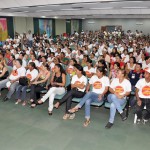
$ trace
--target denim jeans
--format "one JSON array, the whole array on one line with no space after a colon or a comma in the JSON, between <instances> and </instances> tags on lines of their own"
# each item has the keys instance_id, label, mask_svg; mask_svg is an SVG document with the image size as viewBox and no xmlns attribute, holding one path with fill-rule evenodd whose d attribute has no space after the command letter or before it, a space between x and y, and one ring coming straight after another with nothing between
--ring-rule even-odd
<instances>
[{"instance_id":1,"label":"denim jeans","mask_svg":"<svg viewBox=\"0 0 150 150\"><path fill-rule=\"evenodd\" d=\"M115 96L117 95L111 94L109 94L107 98L109 103L111 103L110 108L110 115L109 122L112 123L114 122L115 115L116 113L116 111L117 109L120 114L123 112L122 107L122 105L124 105L126 101L126 99L125 98L121 99L119 99Z\"/></svg>"},{"instance_id":2,"label":"denim jeans","mask_svg":"<svg viewBox=\"0 0 150 150\"><path fill-rule=\"evenodd\" d=\"M101 100L99 100L99 94L93 92L89 92L86 94L85 95L81 100L79 104L76 106L80 108L85 104L85 118L88 119L90 118L90 106L92 102L94 102L99 103L103 101L104 100L103 96Z\"/></svg>"},{"instance_id":3,"label":"denim jeans","mask_svg":"<svg viewBox=\"0 0 150 150\"><path fill-rule=\"evenodd\" d=\"M19 100L17 99L24 100L26 99L26 92L27 86L23 86L19 84L16 88L16 99Z\"/></svg>"},{"instance_id":4,"label":"denim jeans","mask_svg":"<svg viewBox=\"0 0 150 150\"><path fill-rule=\"evenodd\" d=\"M19 82L15 82L13 83L12 83L6 96L7 96L8 99L10 99L13 94L14 93L17 86L18 86ZM1 81L0 82L0 92L2 88L6 88L6 84L9 80L10 79L5 79Z\"/></svg>"}]
</instances>

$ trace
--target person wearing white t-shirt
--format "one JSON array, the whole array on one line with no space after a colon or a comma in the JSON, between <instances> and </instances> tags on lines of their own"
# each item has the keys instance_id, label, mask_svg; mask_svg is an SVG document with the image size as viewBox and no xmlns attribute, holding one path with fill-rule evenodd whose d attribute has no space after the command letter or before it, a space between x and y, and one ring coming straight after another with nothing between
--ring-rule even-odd
<instances>
[{"instance_id":1,"label":"person wearing white t-shirt","mask_svg":"<svg viewBox=\"0 0 150 150\"><path fill-rule=\"evenodd\" d=\"M87 79L84 74L83 67L81 65L77 64L74 65L75 69L76 75L73 76L71 82L71 90L65 94L65 95L60 101L55 104L55 108L57 108L62 104L65 102L66 102L66 108L65 115L63 117L64 120L66 120L73 117L69 111L71 108L72 99L75 98L81 98L85 95L85 91L87 83Z\"/></svg>"},{"instance_id":2,"label":"person wearing white t-shirt","mask_svg":"<svg viewBox=\"0 0 150 150\"><path fill-rule=\"evenodd\" d=\"M30 62L34 62L37 68L38 66L39 68L39 62L40 61L36 60L36 57L33 53L31 56L31 61L30 59L29 64Z\"/></svg>"},{"instance_id":3,"label":"person wearing white t-shirt","mask_svg":"<svg viewBox=\"0 0 150 150\"><path fill-rule=\"evenodd\" d=\"M131 84L129 80L125 79L126 74L125 70L121 70L121 68L118 72L117 76L118 77L113 79L110 85L109 92L110 90L111 94L109 94L107 98L109 103L111 103L110 106L110 116L109 121L105 127L107 129L111 128L113 125L116 112L117 109L120 114L123 121L127 119L125 112L123 112L122 105L124 105L126 101L126 96L128 96L130 94L131 90Z\"/></svg>"},{"instance_id":4,"label":"person wearing white t-shirt","mask_svg":"<svg viewBox=\"0 0 150 150\"><path fill-rule=\"evenodd\" d=\"M86 95L81 99L80 103L70 110L71 113L73 113L77 111L78 111L78 109L82 108L82 107L85 103L85 119L86 119L83 125L85 126L83 127L87 127L89 125L90 121L90 106L92 102L100 103L103 102L104 98L104 95L107 93L109 85L109 78L104 75L105 73L105 68L103 67L98 67L96 71L96 75L93 75L89 81L89 83L86 90ZM92 91L89 92L91 85L92 87Z\"/></svg>"},{"instance_id":5,"label":"person wearing white t-shirt","mask_svg":"<svg viewBox=\"0 0 150 150\"><path fill-rule=\"evenodd\" d=\"M26 100L25 102L26 97L26 93L27 85L24 86L19 84L16 89L16 98L17 100L15 104L19 104L22 100L23 101L22 105L25 106L26 104ZM38 75L38 70L37 70L34 62L30 62L28 66L28 69L25 76L27 77L31 85L31 81L32 83Z\"/></svg>"},{"instance_id":6,"label":"person wearing white t-shirt","mask_svg":"<svg viewBox=\"0 0 150 150\"><path fill-rule=\"evenodd\" d=\"M3 87L4 88L8 87L9 89L9 90L6 96L3 100L4 101L6 101L10 99L12 95L15 91L15 90L19 83L19 78L25 76L26 70L23 66L22 68L22 61L21 59L17 59L15 62L15 67L14 65L13 70L8 78L4 80L0 81L0 91Z\"/></svg>"},{"instance_id":7,"label":"person wearing white t-shirt","mask_svg":"<svg viewBox=\"0 0 150 150\"><path fill-rule=\"evenodd\" d=\"M90 78L92 77L95 72L95 70L92 66L92 60L88 59L87 62L87 66L86 66L83 68L85 72L87 77Z\"/></svg>"},{"instance_id":8,"label":"person wearing white t-shirt","mask_svg":"<svg viewBox=\"0 0 150 150\"><path fill-rule=\"evenodd\" d=\"M146 69L145 70L144 78L140 79L136 84L135 86L136 88L136 95L137 103L136 112L138 120L139 121L141 121L141 119L146 120L148 120L150 117L150 67ZM142 111L145 105L146 106L146 110L147 110L145 114L144 112L144 116L142 112Z\"/></svg>"}]
</instances>

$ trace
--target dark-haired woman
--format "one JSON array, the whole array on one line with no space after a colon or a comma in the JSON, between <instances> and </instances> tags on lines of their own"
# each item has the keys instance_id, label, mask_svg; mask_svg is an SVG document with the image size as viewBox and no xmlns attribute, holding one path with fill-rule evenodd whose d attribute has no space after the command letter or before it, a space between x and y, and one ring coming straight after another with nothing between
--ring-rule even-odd
<instances>
[{"instance_id":1,"label":"dark-haired woman","mask_svg":"<svg viewBox=\"0 0 150 150\"><path fill-rule=\"evenodd\" d=\"M136 61L135 57L130 57L129 61L130 62L126 64L126 72L128 73L132 70L134 70L136 65Z\"/></svg>"},{"instance_id":2,"label":"dark-haired woman","mask_svg":"<svg viewBox=\"0 0 150 150\"><path fill-rule=\"evenodd\" d=\"M25 106L26 104L26 93L27 85L24 86L19 84L16 89L16 98L17 100L15 104L19 104L22 100L23 101L22 105ZM28 66L28 69L26 73L26 76L30 82L30 84L33 82L38 75L38 70L37 70L34 62L30 62Z\"/></svg>"},{"instance_id":3,"label":"dark-haired woman","mask_svg":"<svg viewBox=\"0 0 150 150\"><path fill-rule=\"evenodd\" d=\"M37 77L33 83L31 85L30 100L31 104L32 102L31 107L33 108L37 105L37 101L40 97L40 91L45 90L46 84L49 78L50 78L50 74L49 67L46 63L46 65L42 64L41 65L39 68L39 73Z\"/></svg>"},{"instance_id":4,"label":"dark-haired woman","mask_svg":"<svg viewBox=\"0 0 150 150\"><path fill-rule=\"evenodd\" d=\"M65 102L66 102L66 108L65 115L63 117L64 120L69 119L70 117L70 120L72 116L73 117L68 110L71 108L72 100L74 98L82 98L85 94L85 90L87 83L87 78L86 78L84 73L83 71L83 67L81 65L77 64L74 65L75 69L76 75L73 76L71 82L71 90L68 92L67 93L60 101L55 104L55 108L57 108L62 104Z\"/></svg>"},{"instance_id":5,"label":"dark-haired woman","mask_svg":"<svg viewBox=\"0 0 150 150\"><path fill-rule=\"evenodd\" d=\"M48 91L41 99L41 100L38 101L38 104L41 104L47 100L48 97L49 99L49 104L48 111L49 115L52 115L53 106L53 102L56 94L61 95L65 93L66 76L66 74L61 65L60 64L56 64L54 70L54 72L51 79L51 87Z\"/></svg>"},{"instance_id":6,"label":"dark-haired woman","mask_svg":"<svg viewBox=\"0 0 150 150\"><path fill-rule=\"evenodd\" d=\"M2 61L0 64L0 81L6 79L9 75L8 69L7 68Z\"/></svg>"},{"instance_id":7,"label":"dark-haired woman","mask_svg":"<svg viewBox=\"0 0 150 150\"><path fill-rule=\"evenodd\" d=\"M92 76L87 87L86 92L87 94L81 99L80 103L70 110L71 113L73 113L77 111L85 104L85 119L86 119L83 125L85 126L83 127L87 127L89 125L90 121L90 106L92 102L96 102L98 103L103 101L104 99L104 95L107 93L109 85L109 78L105 76L105 68L103 67L98 67L96 71L96 74ZM92 91L89 92L90 88L91 85L92 87Z\"/></svg>"},{"instance_id":8,"label":"dark-haired woman","mask_svg":"<svg viewBox=\"0 0 150 150\"><path fill-rule=\"evenodd\" d=\"M128 96L130 94L131 90L131 85L130 81L125 78L126 74L125 70L123 70L119 69L118 71L117 78L113 79L113 81L111 82L109 90L111 94L109 94L107 98L109 103L111 103L110 106L110 116L109 121L105 127L106 129L107 127L107 129L112 127L113 125L116 112L117 109L120 114L123 121L127 119L127 118L124 112L123 113L122 105L124 105L126 101L126 96Z\"/></svg>"}]
</instances>

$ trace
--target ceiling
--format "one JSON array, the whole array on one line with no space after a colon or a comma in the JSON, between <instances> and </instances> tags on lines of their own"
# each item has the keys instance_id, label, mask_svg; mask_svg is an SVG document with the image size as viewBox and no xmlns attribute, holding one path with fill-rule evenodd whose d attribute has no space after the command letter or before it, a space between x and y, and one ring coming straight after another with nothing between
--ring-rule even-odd
<instances>
[{"instance_id":1,"label":"ceiling","mask_svg":"<svg viewBox=\"0 0 150 150\"><path fill-rule=\"evenodd\" d=\"M76 19L97 18L150 18L150 1L142 1L130 0L132 1L124 0L126 1L120 0L112 0L114 1L106 0L57 0L51 1L53 0L1 0L0 3L0 16L14 16L35 17L47 18L70 19Z\"/></svg>"}]
</instances>

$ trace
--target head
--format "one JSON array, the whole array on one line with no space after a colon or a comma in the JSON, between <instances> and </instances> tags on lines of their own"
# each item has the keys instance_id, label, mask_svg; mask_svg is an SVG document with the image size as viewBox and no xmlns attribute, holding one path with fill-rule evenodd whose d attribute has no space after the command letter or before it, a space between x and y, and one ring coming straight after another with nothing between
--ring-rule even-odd
<instances>
[{"instance_id":1,"label":"head","mask_svg":"<svg viewBox=\"0 0 150 150\"><path fill-rule=\"evenodd\" d=\"M101 76L105 75L105 68L103 67L98 67L96 71L96 75L99 77L103 77Z\"/></svg>"},{"instance_id":2,"label":"head","mask_svg":"<svg viewBox=\"0 0 150 150\"><path fill-rule=\"evenodd\" d=\"M76 64L77 64L77 63L76 59L73 58L71 59L69 64L73 66Z\"/></svg>"},{"instance_id":3,"label":"head","mask_svg":"<svg viewBox=\"0 0 150 150\"><path fill-rule=\"evenodd\" d=\"M28 66L28 67L30 71L37 68L36 67L36 66L34 62L30 62Z\"/></svg>"},{"instance_id":4,"label":"head","mask_svg":"<svg viewBox=\"0 0 150 150\"><path fill-rule=\"evenodd\" d=\"M81 65L77 64L75 64L74 67L75 67L75 71L78 77L80 75L85 75L85 71L84 73L83 68Z\"/></svg>"},{"instance_id":5,"label":"head","mask_svg":"<svg viewBox=\"0 0 150 150\"><path fill-rule=\"evenodd\" d=\"M114 69L116 70L120 69L120 63L116 62L114 64Z\"/></svg>"},{"instance_id":6,"label":"head","mask_svg":"<svg viewBox=\"0 0 150 150\"><path fill-rule=\"evenodd\" d=\"M145 79L150 81L150 68L146 68L148 69L145 69L145 71L144 75Z\"/></svg>"},{"instance_id":7,"label":"head","mask_svg":"<svg viewBox=\"0 0 150 150\"><path fill-rule=\"evenodd\" d=\"M98 61L98 66L101 67L107 68L107 67L106 63L104 59L102 59Z\"/></svg>"},{"instance_id":8,"label":"head","mask_svg":"<svg viewBox=\"0 0 150 150\"><path fill-rule=\"evenodd\" d=\"M61 64L55 64L54 72L57 73L64 73L65 75L65 72Z\"/></svg>"},{"instance_id":9,"label":"head","mask_svg":"<svg viewBox=\"0 0 150 150\"><path fill-rule=\"evenodd\" d=\"M136 61L135 57L130 57L129 62L135 64L136 62Z\"/></svg>"},{"instance_id":10,"label":"head","mask_svg":"<svg viewBox=\"0 0 150 150\"><path fill-rule=\"evenodd\" d=\"M117 78L120 79L122 79L126 77L126 71L123 69L119 69L117 74Z\"/></svg>"},{"instance_id":11,"label":"head","mask_svg":"<svg viewBox=\"0 0 150 150\"><path fill-rule=\"evenodd\" d=\"M92 67L93 65L92 64L92 60L90 59L87 60L87 65L88 67Z\"/></svg>"},{"instance_id":12,"label":"head","mask_svg":"<svg viewBox=\"0 0 150 150\"><path fill-rule=\"evenodd\" d=\"M20 59L16 59L15 64L16 67L19 68L22 66L22 60Z\"/></svg>"},{"instance_id":13,"label":"head","mask_svg":"<svg viewBox=\"0 0 150 150\"><path fill-rule=\"evenodd\" d=\"M142 64L140 63L136 63L135 70L136 72L140 72L142 68Z\"/></svg>"}]
</instances>

